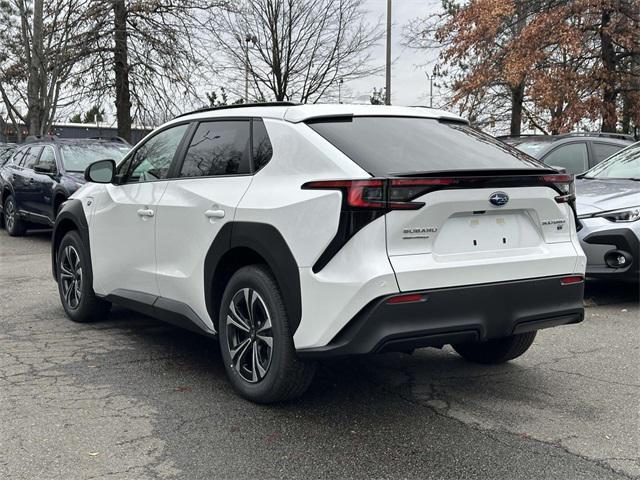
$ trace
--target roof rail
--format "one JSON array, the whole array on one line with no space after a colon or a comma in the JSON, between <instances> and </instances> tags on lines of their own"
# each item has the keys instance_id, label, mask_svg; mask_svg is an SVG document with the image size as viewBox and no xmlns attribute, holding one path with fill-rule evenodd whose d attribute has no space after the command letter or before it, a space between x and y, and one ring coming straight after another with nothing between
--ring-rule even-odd
<instances>
[{"instance_id":1,"label":"roof rail","mask_svg":"<svg viewBox=\"0 0 640 480\"><path fill-rule=\"evenodd\" d=\"M548 137L551 135L541 134L520 134L516 135L501 135L494 137L498 139L503 139L529 137Z\"/></svg>"},{"instance_id":2,"label":"roof rail","mask_svg":"<svg viewBox=\"0 0 640 480\"><path fill-rule=\"evenodd\" d=\"M30 135L32 136L27 136L24 141L24 143L31 143L45 141L55 141L59 138L55 135L41 135L43 136L35 135Z\"/></svg>"},{"instance_id":3,"label":"roof rail","mask_svg":"<svg viewBox=\"0 0 640 480\"><path fill-rule=\"evenodd\" d=\"M609 138L634 141L634 136L627 134L612 132L572 132L570 133L556 135L559 137L587 137L591 136L596 137Z\"/></svg>"},{"instance_id":4,"label":"roof rail","mask_svg":"<svg viewBox=\"0 0 640 480\"><path fill-rule=\"evenodd\" d=\"M230 105L213 107L207 107L184 113L175 117L176 118L180 118L192 114L210 111L214 111L228 109L244 108L253 107L262 107L285 106L293 106L302 105L299 103L284 101L277 101L275 102L251 103Z\"/></svg>"},{"instance_id":5,"label":"roof rail","mask_svg":"<svg viewBox=\"0 0 640 480\"><path fill-rule=\"evenodd\" d=\"M99 140L122 143L127 145L131 145L127 140L121 137L117 136L112 136L108 137L102 136L95 136L91 137L87 137L87 139L95 140Z\"/></svg>"}]
</instances>

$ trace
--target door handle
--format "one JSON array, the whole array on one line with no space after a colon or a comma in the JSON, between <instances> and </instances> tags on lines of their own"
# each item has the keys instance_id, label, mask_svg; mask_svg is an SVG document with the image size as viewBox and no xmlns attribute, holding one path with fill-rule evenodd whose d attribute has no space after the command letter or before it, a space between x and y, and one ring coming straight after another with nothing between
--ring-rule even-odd
<instances>
[{"instance_id":1,"label":"door handle","mask_svg":"<svg viewBox=\"0 0 640 480\"><path fill-rule=\"evenodd\" d=\"M137 209L137 214L142 217L153 217L154 215L154 211L150 209L139 209L138 211Z\"/></svg>"},{"instance_id":2,"label":"door handle","mask_svg":"<svg viewBox=\"0 0 640 480\"><path fill-rule=\"evenodd\" d=\"M221 209L216 209L218 210L206 210L203 214L208 218L224 218L225 216L225 211Z\"/></svg>"}]
</instances>

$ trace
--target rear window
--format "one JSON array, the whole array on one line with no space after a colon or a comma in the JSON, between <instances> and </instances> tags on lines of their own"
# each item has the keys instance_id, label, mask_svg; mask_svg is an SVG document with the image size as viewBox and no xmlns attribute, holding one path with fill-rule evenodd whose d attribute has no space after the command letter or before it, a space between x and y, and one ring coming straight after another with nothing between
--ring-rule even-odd
<instances>
[{"instance_id":1,"label":"rear window","mask_svg":"<svg viewBox=\"0 0 640 480\"><path fill-rule=\"evenodd\" d=\"M527 155L465 124L441 121L433 119L402 117L344 117L309 121L308 125L344 153L365 170L375 176L384 175L472 170L519 169L542 169L546 167Z\"/></svg>"}]
</instances>

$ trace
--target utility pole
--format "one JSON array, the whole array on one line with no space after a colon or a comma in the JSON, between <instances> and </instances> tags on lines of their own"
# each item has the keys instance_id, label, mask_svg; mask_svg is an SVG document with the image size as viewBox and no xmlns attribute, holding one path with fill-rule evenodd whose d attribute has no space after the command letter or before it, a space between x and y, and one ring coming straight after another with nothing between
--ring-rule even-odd
<instances>
[{"instance_id":1,"label":"utility pole","mask_svg":"<svg viewBox=\"0 0 640 480\"><path fill-rule=\"evenodd\" d=\"M426 71L425 74L430 83L430 102L429 107L433 109L433 83L434 77L438 76L435 74L435 70L430 76Z\"/></svg>"},{"instance_id":2,"label":"utility pole","mask_svg":"<svg viewBox=\"0 0 640 480\"><path fill-rule=\"evenodd\" d=\"M392 14L392 0L387 0L387 20L386 43L386 79L385 88L386 92L385 97L385 105L391 105L391 30L392 20L391 22Z\"/></svg>"},{"instance_id":3,"label":"utility pole","mask_svg":"<svg viewBox=\"0 0 640 480\"><path fill-rule=\"evenodd\" d=\"M257 38L251 34L247 34L245 37L245 92L244 99L245 103L250 103L248 102L249 88L249 76L250 72L249 53L249 43L257 44Z\"/></svg>"}]
</instances>

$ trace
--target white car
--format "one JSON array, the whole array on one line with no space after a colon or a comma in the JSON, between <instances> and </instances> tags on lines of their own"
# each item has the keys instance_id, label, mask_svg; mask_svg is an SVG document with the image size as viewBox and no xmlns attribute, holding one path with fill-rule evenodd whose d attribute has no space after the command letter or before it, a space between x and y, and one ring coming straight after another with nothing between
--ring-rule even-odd
<instances>
[{"instance_id":1,"label":"white car","mask_svg":"<svg viewBox=\"0 0 640 480\"><path fill-rule=\"evenodd\" d=\"M113 302L217 338L233 388L249 400L265 403L290 399L303 393L313 378L316 358L451 346L466 359L482 363L500 363L518 357L530 347L538 329L582 321L585 259L576 234L573 180L469 126L463 119L442 111L420 108L369 106L268 104L203 110L173 119L146 137L117 166L110 159L94 163L84 173L89 182L67 201L58 216L53 237L53 270L63 305L70 319L82 322L104 317Z\"/></svg>"}]
</instances>

